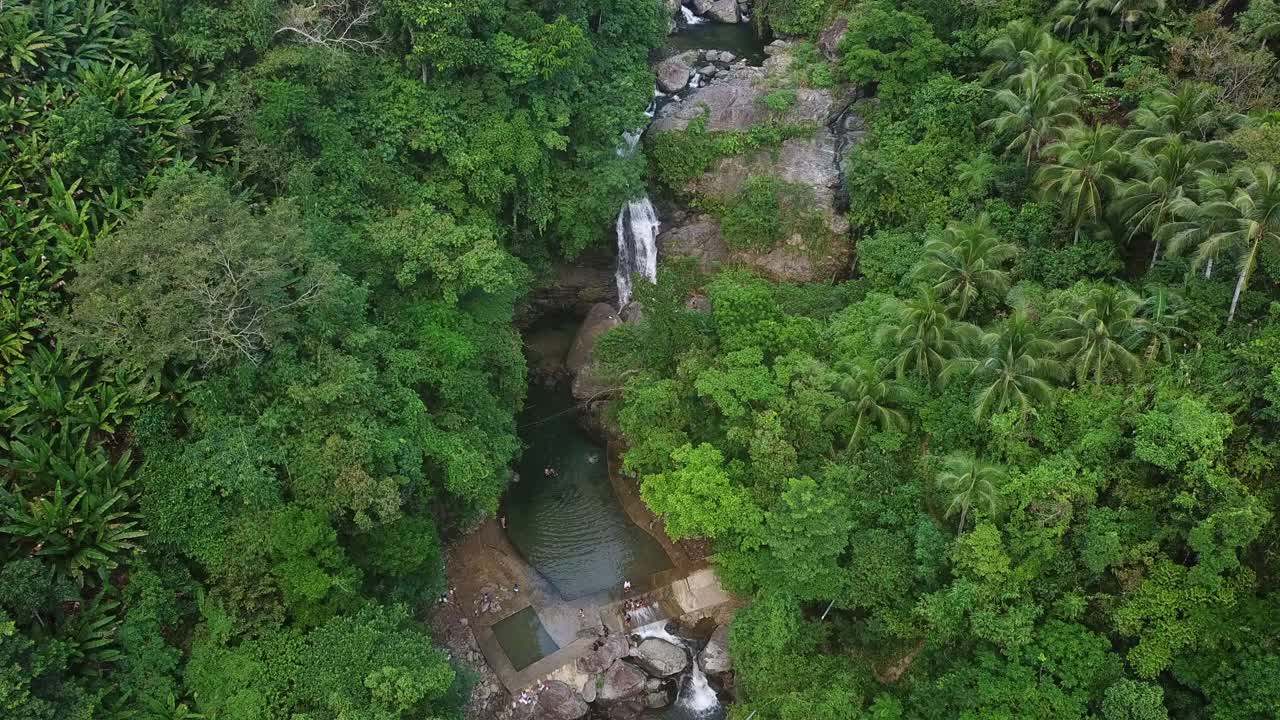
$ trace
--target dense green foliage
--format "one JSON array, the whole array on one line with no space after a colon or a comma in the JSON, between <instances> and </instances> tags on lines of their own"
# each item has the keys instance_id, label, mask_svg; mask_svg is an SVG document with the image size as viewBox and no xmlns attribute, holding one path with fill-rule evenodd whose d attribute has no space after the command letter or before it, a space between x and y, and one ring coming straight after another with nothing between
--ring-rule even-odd
<instances>
[{"instance_id":1,"label":"dense green foliage","mask_svg":"<svg viewBox=\"0 0 1280 720\"><path fill-rule=\"evenodd\" d=\"M812 222L811 198L767 175L751 175L733 198L699 198L693 181L725 157L767 153L812 129L775 121L736 133L663 133L639 156L617 152L621 135L640 125L654 85L646 64L668 21L655 1L455 3L432 0L94 0L0 2L0 717L45 719L458 719L471 678L431 643L424 623L442 586L442 538L494 512L519 448L515 424L526 382L514 303L550 265L606 238L614 213L646 180L721 220L735 250L843 241ZM707 278L676 262L635 290L646 312L602 338L596 354L627 383L616 416L629 444L623 464L674 538L708 537L721 579L749 600L730 636L740 695L733 720L1052 718L1250 720L1273 717L1280 706L1280 494L1271 480L1280 461L1280 7L1274 0L1228 3L1075 0L775 0L755 3L755 22L794 39L795 66L764 102L781 119L796 100L794 84L855 84L878 101L859 105L871 128L844 163L856 249L852 277L830 284L787 285L731 269ZM843 19L844 39L820 46L820 31Z\"/></svg>"},{"instance_id":2,"label":"dense green foliage","mask_svg":"<svg viewBox=\"0 0 1280 720\"><path fill-rule=\"evenodd\" d=\"M898 718L1164 718L1261 720L1280 708L1280 648L1271 629L1280 618L1280 496L1270 480L1280 459L1280 220L1275 3L1256 0L1236 8L1176 2L866 2L844 4L766 3L762 22L811 43L826 23L843 16L849 30L825 58L802 44L798 77L849 80L877 93L869 135L849 154L845 176L856 239L856 276L835 285L788 285L732 270L705 278L680 265L662 270L657 287L638 288L647 318L611 331L601 342L628 385L616 416L630 444L624 463L673 535L709 537L722 581L753 600L734 620L731 643L742 701L730 713L734 720Z\"/></svg>"},{"instance_id":3,"label":"dense green foliage","mask_svg":"<svg viewBox=\"0 0 1280 720\"><path fill-rule=\"evenodd\" d=\"M0 146L0 714L7 718L457 718L470 679L431 645L422 620L443 585L440 537L494 511L519 448L514 420L524 396L524 360L512 319L514 303L537 272L603 238L618 207L641 184L645 162L616 153L620 133L639 124L653 84L645 60L665 29L659 6L647 1L459 5L428 0L340 0L307 6L273 0L50 1L0 3Z\"/></svg>"}]
</instances>

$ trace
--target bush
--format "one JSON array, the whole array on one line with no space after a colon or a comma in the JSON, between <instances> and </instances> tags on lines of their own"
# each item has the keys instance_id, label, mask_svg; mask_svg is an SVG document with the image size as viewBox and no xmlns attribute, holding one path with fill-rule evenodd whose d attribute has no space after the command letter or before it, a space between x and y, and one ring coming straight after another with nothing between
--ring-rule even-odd
<instances>
[{"instance_id":1,"label":"bush","mask_svg":"<svg viewBox=\"0 0 1280 720\"><path fill-rule=\"evenodd\" d=\"M779 146L788 139L810 136L815 129L809 125L778 122L770 122L757 125L745 131L707 132L705 114L691 121L685 131L660 133L653 142L650 154L656 167L656 174L660 182L673 191L680 192L691 182L707 171L715 161L727 157ZM785 91L776 91L768 97L773 98L771 108L776 110L785 100Z\"/></svg>"},{"instance_id":2,"label":"bush","mask_svg":"<svg viewBox=\"0 0 1280 720\"><path fill-rule=\"evenodd\" d=\"M725 205L724 209L718 212L726 240L731 248L743 250L768 250L793 233L799 233L811 241L820 238L825 231L821 218L813 209L814 199L811 189L803 185L784 182L772 176L752 176L745 180L737 196Z\"/></svg>"}]
</instances>

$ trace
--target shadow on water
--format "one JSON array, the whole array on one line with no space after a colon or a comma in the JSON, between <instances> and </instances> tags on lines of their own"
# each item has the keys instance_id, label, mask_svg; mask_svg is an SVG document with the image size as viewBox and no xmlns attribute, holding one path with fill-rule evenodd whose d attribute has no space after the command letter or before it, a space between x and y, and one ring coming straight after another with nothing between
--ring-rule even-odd
<instances>
[{"instance_id":1,"label":"shadow on water","mask_svg":"<svg viewBox=\"0 0 1280 720\"><path fill-rule=\"evenodd\" d=\"M760 66L766 57L764 50L766 42L757 33L752 22L729 24L708 22L702 24L683 27L668 37L663 54L668 56L692 49L719 50L728 50L738 57L746 60L749 65Z\"/></svg>"},{"instance_id":2,"label":"shadow on water","mask_svg":"<svg viewBox=\"0 0 1280 720\"><path fill-rule=\"evenodd\" d=\"M608 478L608 461L604 449L589 439L577 425L574 401L565 382L552 387L532 384L520 422L522 437L527 447L518 468L520 480L510 488L504 507L511 541L529 563L548 579L562 597L569 600L620 587L625 579L638 580L671 567L671 562L660 545L648 533L631 522L615 496ZM543 475L545 467L557 470L554 476Z\"/></svg>"}]
</instances>

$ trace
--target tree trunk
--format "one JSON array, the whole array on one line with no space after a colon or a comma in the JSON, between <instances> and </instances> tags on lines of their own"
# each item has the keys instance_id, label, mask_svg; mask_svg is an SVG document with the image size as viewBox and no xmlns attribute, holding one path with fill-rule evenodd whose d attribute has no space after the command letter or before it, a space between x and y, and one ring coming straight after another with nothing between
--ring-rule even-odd
<instances>
[{"instance_id":1,"label":"tree trunk","mask_svg":"<svg viewBox=\"0 0 1280 720\"><path fill-rule=\"evenodd\" d=\"M1213 258L1209 258L1206 264L1204 279L1210 279L1213 266Z\"/></svg>"},{"instance_id":2,"label":"tree trunk","mask_svg":"<svg viewBox=\"0 0 1280 720\"><path fill-rule=\"evenodd\" d=\"M969 509L967 503L962 509L961 517L960 518L958 528L958 534L962 533L964 529L966 521L968 509Z\"/></svg>"},{"instance_id":3,"label":"tree trunk","mask_svg":"<svg viewBox=\"0 0 1280 720\"><path fill-rule=\"evenodd\" d=\"M1158 260L1161 247L1161 242L1158 236L1155 240L1155 245L1150 265L1154 268L1154 266Z\"/></svg>"},{"instance_id":4,"label":"tree trunk","mask_svg":"<svg viewBox=\"0 0 1280 720\"><path fill-rule=\"evenodd\" d=\"M1256 261L1256 256L1260 243L1256 238L1242 265L1239 277L1234 291L1227 322L1231 323L1237 309L1240 296L1247 283L1250 274Z\"/></svg>"}]
</instances>

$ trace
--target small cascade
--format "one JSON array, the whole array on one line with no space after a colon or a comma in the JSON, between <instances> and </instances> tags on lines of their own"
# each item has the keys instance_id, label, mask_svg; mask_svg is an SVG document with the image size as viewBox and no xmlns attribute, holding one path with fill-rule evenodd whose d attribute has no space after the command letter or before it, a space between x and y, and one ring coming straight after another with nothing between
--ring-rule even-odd
<instances>
[{"instance_id":1,"label":"small cascade","mask_svg":"<svg viewBox=\"0 0 1280 720\"><path fill-rule=\"evenodd\" d=\"M682 708L695 717L709 717L721 706L715 691L710 685L698 662L697 654L687 641L666 631L665 621L636 629L633 634L643 638L657 638L682 648L688 653L690 660L690 669L687 676L688 682L681 685L677 692L675 705Z\"/></svg>"},{"instance_id":2,"label":"small cascade","mask_svg":"<svg viewBox=\"0 0 1280 720\"><path fill-rule=\"evenodd\" d=\"M617 262L615 276L617 285L619 308L626 306L631 301L633 276L639 274L650 282L656 281L657 259L656 239L660 228L654 206L647 196L629 202L620 210L616 223L617 245Z\"/></svg>"},{"instance_id":3,"label":"small cascade","mask_svg":"<svg viewBox=\"0 0 1280 720\"><path fill-rule=\"evenodd\" d=\"M689 26L697 25L706 23L707 20L694 14L693 10L687 6L681 5L681 11L684 25Z\"/></svg>"}]
</instances>

